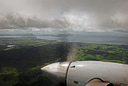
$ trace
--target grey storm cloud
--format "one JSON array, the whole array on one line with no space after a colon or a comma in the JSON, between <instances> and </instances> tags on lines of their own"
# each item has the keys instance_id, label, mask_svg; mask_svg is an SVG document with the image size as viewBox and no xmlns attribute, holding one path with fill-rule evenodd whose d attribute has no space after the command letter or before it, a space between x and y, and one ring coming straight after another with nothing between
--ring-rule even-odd
<instances>
[{"instance_id":1,"label":"grey storm cloud","mask_svg":"<svg viewBox=\"0 0 128 86\"><path fill-rule=\"evenodd\" d=\"M49 21L43 20L45 21L35 18L37 17L25 18L24 18L18 15L13 15L10 14L6 15L6 17L2 18L1 19L0 24L0 28L3 29L21 29L22 28L23 29L36 27L34 28L54 28L59 29L60 28L61 29L66 28L67 24L66 26L67 22L62 21L58 19Z\"/></svg>"},{"instance_id":2,"label":"grey storm cloud","mask_svg":"<svg viewBox=\"0 0 128 86\"><path fill-rule=\"evenodd\" d=\"M40 28L45 28L64 29L77 29L81 28L86 29L90 29L94 30L97 28L105 29L124 30L128 31L127 27L128 25L128 0L0 0L0 29L15 29L21 28L25 29L26 28L33 28L31 27Z\"/></svg>"}]
</instances>

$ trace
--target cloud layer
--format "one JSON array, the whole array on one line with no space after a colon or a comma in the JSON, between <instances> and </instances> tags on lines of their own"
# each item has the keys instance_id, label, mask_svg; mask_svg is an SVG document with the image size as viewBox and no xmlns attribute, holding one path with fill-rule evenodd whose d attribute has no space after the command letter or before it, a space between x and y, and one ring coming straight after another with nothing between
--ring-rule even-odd
<instances>
[{"instance_id":1,"label":"cloud layer","mask_svg":"<svg viewBox=\"0 0 128 86\"><path fill-rule=\"evenodd\" d=\"M81 31L85 30L86 31L116 31L114 30L123 31L128 31L128 6L128 1L126 0L32 0L10 0L12 1L6 0L0 0L0 29L26 29L30 28L49 29L57 29Z\"/></svg>"}]
</instances>

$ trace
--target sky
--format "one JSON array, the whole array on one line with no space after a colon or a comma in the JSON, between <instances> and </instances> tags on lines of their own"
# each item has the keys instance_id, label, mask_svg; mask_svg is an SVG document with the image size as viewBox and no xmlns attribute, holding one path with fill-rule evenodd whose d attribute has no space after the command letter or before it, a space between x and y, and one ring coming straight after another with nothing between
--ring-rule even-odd
<instances>
[{"instance_id":1,"label":"sky","mask_svg":"<svg viewBox=\"0 0 128 86\"><path fill-rule=\"evenodd\" d=\"M128 0L0 0L0 31L5 31L24 30L30 30L34 31L47 30L51 31L53 30L57 30L76 31L85 31L94 32L113 31L119 31L128 32Z\"/></svg>"}]
</instances>

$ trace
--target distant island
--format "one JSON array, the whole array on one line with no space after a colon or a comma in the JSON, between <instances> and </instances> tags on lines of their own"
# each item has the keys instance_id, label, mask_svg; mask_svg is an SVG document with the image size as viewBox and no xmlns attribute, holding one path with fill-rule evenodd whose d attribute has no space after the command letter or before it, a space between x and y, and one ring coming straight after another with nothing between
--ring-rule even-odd
<instances>
[{"instance_id":1,"label":"distant island","mask_svg":"<svg viewBox=\"0 0 128 86\"><path fill-rule=\"evenodd\" d=\"M34 36L36 35L30 34L0 34L0 36Z\"/></svg>"},{"instance_id":2,"label":"distant island","mask_svg":"<svg viewBox=\"0 0 128 86\"><path fill-rule=\"evenodd\" d=\"M59 34L56 36L74 36L71 34Z\"/></svg>"},{"instance_id":3,"label":"distant island","mask_svg":"<svg viewBox=\"0 0 128 86\"><path fill-rule=\"evenodd\" d=\"M33 34L0 34L0 37L37 37Z\"/></svg>"}]
</instances>

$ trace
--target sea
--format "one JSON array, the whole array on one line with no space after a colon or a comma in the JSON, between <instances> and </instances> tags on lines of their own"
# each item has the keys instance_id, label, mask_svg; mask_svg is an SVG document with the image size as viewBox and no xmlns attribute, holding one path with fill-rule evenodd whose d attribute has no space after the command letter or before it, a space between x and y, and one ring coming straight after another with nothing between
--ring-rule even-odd
<instances>
[{"instance_id":1,"label":"sea","mask_svg":"<svg viewBox=\"0 0 128 86\"><path fill-rule=\"evenodd\" d=\"M78 32L78 33L62 34L56 33L52 34L54 33L50 34L46 33L41 34L37 34L33 33L36 38L38 39L53 40L61 42L61 41L70 42L75 42L84 43L88 43L103 44L107 44L122 45L128 45L128 33L126 32ZM16 38L21 37L23 36L0 36L0 38Z\"/></svg>"},{"instance_id":2,"label":"sea","mask_svg":"<svg viewBox=\"0 0 128 86\"><path fill-rule=\"evenodd\" d=\"M122 32L101 32L103 33L99 32L89 32L85 33L85 32L80 34L68 35L68 34L64 36L65 35L60 36L62 35L49 36L51 35L47 36L49 35L39 36L35 37L39 39L54 40L60 41L73 42L88 43L105 44L109 44L122 45L128 45L128 33Z\"/></svg>"}]
</instances>

